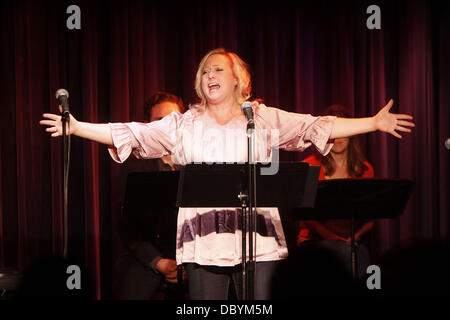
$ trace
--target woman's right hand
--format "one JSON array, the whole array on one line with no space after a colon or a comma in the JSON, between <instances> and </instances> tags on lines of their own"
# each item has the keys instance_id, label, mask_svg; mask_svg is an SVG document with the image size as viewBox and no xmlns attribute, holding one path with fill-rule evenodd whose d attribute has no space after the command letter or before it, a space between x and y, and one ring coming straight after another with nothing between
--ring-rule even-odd
<instances>
[{"instance_id":1,"label":"woman's right hand","mask_svg":"<svg viewBox=\"0 0 450 320\"><path fill-rule=\"evenodd\" d=\"M54 137L62 136L62 125L61 116L59 115L48 113L43 114L44 119L40 121L40 125L50 126L46 128L46 131L52 133L51 136ZM69 123L66 127L66 131L67 135L72 134L76 134L78 127L78 122L70 113L69 116L70 120ZM59 106L60 111L62 112L62 108L63 107Z\"/></svg>"}]
</instances>

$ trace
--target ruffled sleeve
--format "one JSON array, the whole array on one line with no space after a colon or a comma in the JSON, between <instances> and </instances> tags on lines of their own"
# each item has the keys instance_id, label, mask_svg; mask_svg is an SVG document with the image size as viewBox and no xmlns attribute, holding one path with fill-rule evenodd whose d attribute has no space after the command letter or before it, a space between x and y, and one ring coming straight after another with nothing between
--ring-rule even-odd
<instances>
[{"instance_id":1,"label":"ruffled sleeve","mask_svg":"<svg viewBox=\"0 0 450 320\"><path fill-rule=\"evenodd\" d=\"M317 117L307 114L301 114L288 112L275 108L267 107L262 104L255 109L256 119L264 129L276 130L278 135L271 134L272 147L284 149L290 151L301 151L312 145L324 156L332 149L333 143L329 142L336 117L330 116ZM278 139L274 139L277 135Z\"/></svg>"},{"instance_id":2,"label":"ruffled sleeve","mask_svg":"<svg viewBox=\"0 0 450 320\"><path fill-rule=\"evenodd\" d=\"M149 123L139 123L135 122L125 123L110 123L113 145L107 148L113 160L119 163L123 162L129 157L131 153L137 158L142 159L159 158L168 154L172 153L176 143L178 130L181 124L183 116L178 112L173 112L160 120Z\"/></svg>"}]
</instances>

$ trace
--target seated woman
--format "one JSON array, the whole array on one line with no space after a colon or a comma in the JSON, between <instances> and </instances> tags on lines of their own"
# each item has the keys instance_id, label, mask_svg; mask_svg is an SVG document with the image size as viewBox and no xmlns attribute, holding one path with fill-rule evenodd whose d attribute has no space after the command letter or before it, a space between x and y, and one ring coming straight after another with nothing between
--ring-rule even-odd
<instances>
[{"instance_id":1,"label":"seated woman","mask_svg":"<svg viewBox=\"0 0 450 320\"><path fill-rule=\"evenodd\" d=\"M366 160L360 149L358 136L334 139L334 144L329 154L325 156L318 153L303 160L311 165L321 166L319 180L351 178L374 178L374 171L372 167ZM300 222L300 230L298 234L297 243L299 245L305 241L312 240L316 240L325 246L331 249L340 257L347 267L349 271L351 270L350 257L350 246L351 228L349 220L326 220L322 221L308 221ZM355 241L357 244L357 259L356 274L360 275L365 272L369 262L369 255L365 246L360 243L362 239L373 227L374 221L355 220ZM344 118L351 118L348 112L343 106L337 105L332 105L325 110L324 114L336 116Z\"/></svg>"}]
</instances>

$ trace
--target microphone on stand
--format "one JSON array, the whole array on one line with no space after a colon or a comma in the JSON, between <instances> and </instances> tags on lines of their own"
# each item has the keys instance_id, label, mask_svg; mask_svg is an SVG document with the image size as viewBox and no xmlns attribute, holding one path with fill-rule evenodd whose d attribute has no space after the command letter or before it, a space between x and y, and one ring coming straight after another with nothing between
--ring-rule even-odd
<instances>
[{"instance_id":1,"label":"microphone on stand","mask_svg":"<svg viewBox=\"0 0 450 320\"><path fill-rule=\"evenodd\" d=\"M68 100L69 94L67 90L62 88L57 90L55 96L62 108L61 119L62 123L63 157L63 247L62 249L64 258L67 258L68 254L68 232L69 234L68 225L68 181L69 177L70 155L70 134L67 134L66 125L67 125L70 133L70 117Z\"/></svg>"},{"instance_id":2,"label":"microphone on stand","mask_svg":"<svg viewBox=\"0 0 450 320\"><path fill-rule=\"evenodd\" d=\"M256 163L254 157L254 128L255 130L253 103L246 101L241 105L241 109L247 120L247 144L248 148L247 152L248 158L248 204L247 209L243 211L242 220L242 236L243 252L246 252L246 235L248 230L249 235L248 250L249 252L248 261L246 262L245 254L243 254L243 280L243 291L242 295L245 299L254 300L254 278L256 265L255 256L256 258L255 235L255 230L257 229L256 210ZM247 230L246 223L247 216L246 211L248 209L248 228Z\"/></svg>"},{"instance_id":3,"label":"microphone on stand","mask_svg":"<svg viewBox=\"0 0 450 320\"><path fill-rule=\"evenodd\" d=\"M62 115L63 117L67 117L69 113L69 106L68 102L69 94L67 90L62 88L56 91L56 98L61 106L62 106Z\"/></svg>"},{"instance_id":4,"label":"microphone on stand","mask_svg":"<svg viewBox=\"0 0 450 320\"><path fill-rule=\"evenodd\" d=\"M247 132L248 134L250 130L255 129L254 118L253 105L251 102L247 101L241 105L241 109L243 112L248 122L247 125Z\"/></svg>"}]
</instances>

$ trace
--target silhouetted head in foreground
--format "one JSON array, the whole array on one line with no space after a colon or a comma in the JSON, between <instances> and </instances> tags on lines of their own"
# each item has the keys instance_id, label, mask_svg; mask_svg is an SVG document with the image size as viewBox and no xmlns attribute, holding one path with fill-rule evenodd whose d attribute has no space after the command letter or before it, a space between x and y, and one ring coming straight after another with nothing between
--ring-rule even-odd
<instances>
[{"instance_id":1,"label":"silhouetted head in foreground","mask_svg":"<svg viewBox=\"0 0 450 320\"><path fill-rule=\"evenodd\" d=\"M281 262L274 276L272 286L272 299L288 299L311 298L349 298L353 296L355 287L351 276L347 271L345 267L340 261L330 250L311 243L312 244L305 244L296 249L287 259Z\"/></svg>"},{"instance_id":2,"label":"silhouetted head in foreground","mask_svg":"<svg viewBox=\"0 0 450 320\"><path fill-rule=\"evenodd\" d=\"M73 263L68 260L58 256L42 257L23 273L23 277L18 289L17 299L89 299L93 298L90 278L86 272Z\"/></svg>"},{"instance_id":3,"label":"silhouetted head in foreground","mask_svg":"<svg viewBox=\"0 0 450 320\"><path fill-rule=\"evenodd\" d=\"M421 241L405 247L393 250L385 254L380 260L381 280L381 289L378 293L378 297L387 298L449 298L450 278L450 247L449 243L439 242Z\"/></svg>"}]
</instances>

